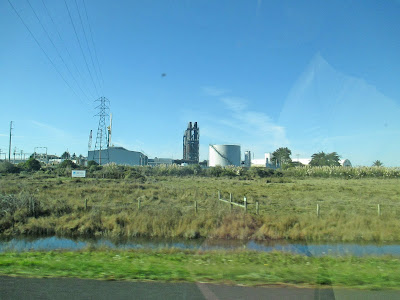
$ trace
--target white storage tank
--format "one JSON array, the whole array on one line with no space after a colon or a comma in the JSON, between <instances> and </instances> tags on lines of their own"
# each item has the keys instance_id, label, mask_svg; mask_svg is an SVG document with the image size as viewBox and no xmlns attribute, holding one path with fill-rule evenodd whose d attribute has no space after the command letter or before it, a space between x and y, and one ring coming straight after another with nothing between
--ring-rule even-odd
<instances>
[{"instance_id":1,"label":"white storage tank","mask_svg":"<svg viewBox=\"0 0 400 300\"><path fill-rule=\"evenodd\" d=\"M209 145L209 167L220 166L230 166L228 165L240 166L241 162L241 153L239 145Z\"/></svg>"}]
</instances>

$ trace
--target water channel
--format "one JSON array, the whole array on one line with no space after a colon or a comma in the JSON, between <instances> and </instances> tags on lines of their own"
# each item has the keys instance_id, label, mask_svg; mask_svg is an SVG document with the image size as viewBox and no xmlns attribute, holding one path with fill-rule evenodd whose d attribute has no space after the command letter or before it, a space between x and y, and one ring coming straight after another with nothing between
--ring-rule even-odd
<instances>
[{"instance_id":1,"label":"water channel","mask_svg":"<svg viewBox=\"0 0 400 300\"><path fill-rule=\"evenodd\" d=\"M137 249L167 249L172 248L198 250L224 250L244 249L265 252L278 251L309 256L321 256L325 255L340 256L348 255L361 256L373 255L374 256L389 255L400 256L400 244L375 244L337 243L314 243L279 241L248 241L226 240L208 240L204 239L190 240L166 239L154 239L138 238L126 240L96 239L73 239L56 237L28 238L0 239L0 252L13 251L40 251L63 250L73 251L85 249L118 249L122 250Z\"/></svg>"}]
</instances>

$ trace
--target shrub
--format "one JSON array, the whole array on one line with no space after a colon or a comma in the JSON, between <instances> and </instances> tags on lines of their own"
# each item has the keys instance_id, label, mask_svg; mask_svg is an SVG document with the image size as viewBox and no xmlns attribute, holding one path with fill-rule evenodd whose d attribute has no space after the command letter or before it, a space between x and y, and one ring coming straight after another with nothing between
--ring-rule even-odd
<instances>
[{"instance_id":1,"label":"shrub","mask_svg":"<svg viewBox=\"0 0 400 300\"><path fill-rule=\"evenodd\" d=\"M270 168L258 167L253 167L249 169L248 174L252 177L258 177L262 178L269 177L273 176L275 174L275 170Z\"/></svg>"},{"instance_id":2,"label":"shrub","mask_svg":"<svg viewBox=\"0 0 400 300\"><path fill-rule=\"evenodd\" d=\"M23 168L28 171L37 171L41 169L41 165L39 161L33 158L31 158L23 164Z\"/></svg>"},{"instance_id":3,"label":"shrub","mask_svg":"<svg viewBox=\"0 0 400 300\"><path fill-rule=\"evenodd\" d=\"M11 163L6 161L2 161L4 162L0 162L0 173L6 174L9 173L17 173L21 170L18 167Z\"/></svg>"},{"instance_id":4,"label":"shrub","mask_svg":"<svg viewBox=\"0 0 400 300\"><path fill-rule=\"evenodd\" d=\"M99 165L96 161L92 160L90 161L88 161L87 166L89 168L93 166L98 166Z\"/></svg>"},{"instance_id":5,"label":"shrub","mask_svg":"<svg viewBox=\"0 0 400 300\"><path fill-rule=\"evenodd\" d=\"M75 163L70 160L65 160L57 166L60 168L67 168L76 169L78 167Z\"/></svg>"}]
</instances>

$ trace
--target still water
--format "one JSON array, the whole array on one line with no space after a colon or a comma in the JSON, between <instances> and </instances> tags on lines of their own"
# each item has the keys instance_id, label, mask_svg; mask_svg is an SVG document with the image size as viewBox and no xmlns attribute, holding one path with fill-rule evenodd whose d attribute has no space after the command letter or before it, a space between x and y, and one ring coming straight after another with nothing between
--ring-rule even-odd
<instances>
[{"instance_id":1,"label":"still water","mask_svg":"<svg viewBox=\"0 0 400 300\"><path fill-rule=\"evenodd\" d=\"M16 238L5 240L0 240L0 252L11 251L31 251L70 250L70 251L88 248L96 249L100 248L128 250L129 249L167 249L172 248L198 250L214 250L223 249L227 250L244 249L264 252L279 251L310 256L320 256L327 255L340 256L349 255L360 256L373 255L375 256L388 255L400 256L400 244L367 244L345 243L312 243L281 241L243 241L221 240L207 240L203 239L193 240L161 239L150 239L140 238L125 240L97 239L73 239L54 237L47 237L43 238Z\"/></svg>"}]
</instances>

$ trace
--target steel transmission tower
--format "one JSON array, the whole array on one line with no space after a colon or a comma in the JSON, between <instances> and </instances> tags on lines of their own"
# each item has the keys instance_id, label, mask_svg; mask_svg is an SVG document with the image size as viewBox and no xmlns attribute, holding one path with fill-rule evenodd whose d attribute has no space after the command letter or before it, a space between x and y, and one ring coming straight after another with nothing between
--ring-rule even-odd
<instances>
[{"instance_id":1,"label":"steel transmission tower","mask_svg":"<svg viewBox=\"0 0 400 300\"><path fill-rule=\"evenodd\" d=\"M99 121L98 125L97 134L94 152L94 160L98 159L99 165L102 165L102 161L106 163L110 162L109 161L108 142L108 131L106 123L106 119L109 115L109 106L110 102L106 97L101 97L94 102L99 102L99 104L96 108L99 112L95 116L99 116ZM101 151L105 149L107 151Z\"/></svg>"}]
</instances>

